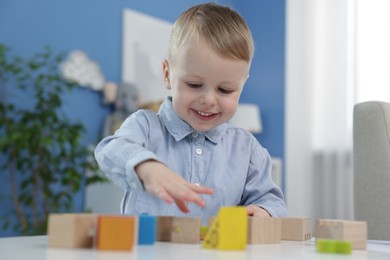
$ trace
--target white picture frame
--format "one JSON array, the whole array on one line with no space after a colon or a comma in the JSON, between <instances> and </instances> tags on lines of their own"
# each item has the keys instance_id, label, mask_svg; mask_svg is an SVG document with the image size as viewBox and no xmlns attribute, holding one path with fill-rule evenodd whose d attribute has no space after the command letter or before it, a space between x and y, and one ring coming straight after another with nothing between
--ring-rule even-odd
<instances>
[{"instance_id":1,"label":"white picture frame","mask_svg":"<svg viewBox=\"0 0 390 260\"><path fill-rule=\"evenodd\" d=\"M144 103L160 101L171 93L165 88L162 69L162 63L167 54L170 34L172 26L172 23L126 8L123 12L123 50L122 81L128 83L134 84L140 92L140 104Z\"/></svg>"}]
</instances>

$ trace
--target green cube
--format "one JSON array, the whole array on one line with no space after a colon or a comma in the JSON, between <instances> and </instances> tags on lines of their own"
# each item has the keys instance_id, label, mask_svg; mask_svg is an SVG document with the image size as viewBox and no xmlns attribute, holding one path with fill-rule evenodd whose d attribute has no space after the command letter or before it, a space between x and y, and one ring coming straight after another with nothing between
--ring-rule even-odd
<instances>
[{"instance_id":1,"label":"green cube","mask_svg":"<svg viewBox=\"0 0 390 260\"><path fill-rule=\"evenodd\" d=\"M351 254L352 250L351 251L352 246L350 241L337 240L323 239L317 239L316 244L316 246L317 252L324 253L348 254Z\"/></svg>"}]
</instances>

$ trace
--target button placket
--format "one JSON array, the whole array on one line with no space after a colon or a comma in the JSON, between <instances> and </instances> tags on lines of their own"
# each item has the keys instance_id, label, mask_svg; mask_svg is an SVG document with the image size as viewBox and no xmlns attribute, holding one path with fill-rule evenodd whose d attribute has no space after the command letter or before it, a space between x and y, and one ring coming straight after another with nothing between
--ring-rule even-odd
<instances>
[{"instance_id":1,"label":"button placket","mask_svg":"<svg viewBox=\"0 0 390 260\"><path fill-rule=\"evenodd\" d=\"M197 186L201 186L200 178L203 174L204 168L204 157L203 159L204 152L204 148L205 136L195 130L191 133L192 140L193 158L193 163L191 177L191 183Z\"/></svg>"}]
</instances>

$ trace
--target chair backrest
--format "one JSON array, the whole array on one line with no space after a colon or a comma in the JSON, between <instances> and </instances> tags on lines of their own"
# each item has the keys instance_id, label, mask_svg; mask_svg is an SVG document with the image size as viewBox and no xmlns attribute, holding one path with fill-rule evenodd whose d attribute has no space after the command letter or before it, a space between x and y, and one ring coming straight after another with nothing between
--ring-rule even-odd
<instances>
[{"instance_id":1,"label":"chair backrest","mask_svg":"<svg viewBox=\"0 0 390 260\"><path fill-rule=\"evenodd\" d=\"M381 240L390 240L390 103L374 101L360 103L355 105L354 109L353 126L353 148L354 170L354 199L355 219L367 221L368 227L368 239Z\"/></svg>"}]
</instances>

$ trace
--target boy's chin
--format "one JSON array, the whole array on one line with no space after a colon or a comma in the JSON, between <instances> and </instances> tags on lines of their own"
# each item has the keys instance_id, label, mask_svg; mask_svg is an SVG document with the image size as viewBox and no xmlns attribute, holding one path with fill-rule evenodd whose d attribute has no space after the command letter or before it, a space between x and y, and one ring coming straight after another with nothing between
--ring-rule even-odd
<instances>
[{"instance_id":1,"label":"boy's chin","mask_svg":"<svg viewBox=\"0 0 390 260\"><path fill-rule=\"evenodd\" d=\"M192 128L198 132L206 132L214 128L216 126L193 126L192 124Z\"/></svg>"}]
</instances>

